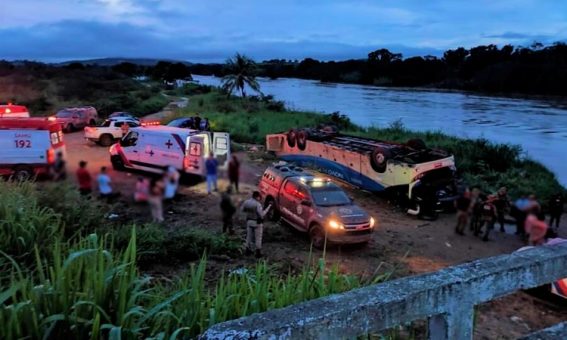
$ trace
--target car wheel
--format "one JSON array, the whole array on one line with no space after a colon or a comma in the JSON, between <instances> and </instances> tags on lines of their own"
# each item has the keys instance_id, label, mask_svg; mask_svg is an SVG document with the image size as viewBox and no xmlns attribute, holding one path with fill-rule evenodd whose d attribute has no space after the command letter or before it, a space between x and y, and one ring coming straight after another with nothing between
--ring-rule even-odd
<instances>
[{"instance_id":1,"label":"car wheel","mask_svg":"<svg viewBox=\"0 0 567 340\"><path fill-rule=\"evenodd\" d=\"M124 164L120 156L118 155L113 155L115 156L111 156L111 163L114 170L116 170L120 171L125 169Z\"/></svg>"},{"instance_id":2,"label":"car wheel","mask_svg":"<svg viewBox=\"0 0 567 340\"><path fill-rule=\"evenodd\" d=\"M15 168L15 169L13 173L13 178L18 181L25 181L30 179L33 175L33 169L29 167L23 166L22 166Z\"/></svg>"},{"instance_id":3,"label":"car wheel","mask_svg":"<svg viewBox=\"0 0 567 340\"><path fill-rule=\"evenodd\" d=\"M323 229L320 225L316 224L314 225L313 225L309 231L309 236L312 246L317 249L323 249L325 245L326 237L325 233Z\"/></svg>"},{"instance_id":4,"label":"car wheel","mask_svg":"<svg viewBox=\"0 0 567 340\"><path fill-rule=\"evenodd\" d=\"M104 135L100 136L99 143L103 146L109 146L113 144L114 140L112 136L108 134L102 134Z\"/></svg>"},{"instance_id":5,"label":"car wheel","mask_svg":"<svg viewBox=\"0 0 567 340\"><path fill-rule=\"evenodd\" d=\"M65 130L65 132L69 133L74 131L75 129L73 125L74 124L67 124L67 125L64 130Z\"/></svg>"},{"instance_id":6,"label":"car wheel","mask_svg":"<svg viewBox=\"0 0 567 340\"><path fill-rule=\"evenodd\" d=\"M272 208L270 210L267 214L267 219L271 221L278 222L280 218L280 214L278 209L277 206L276 206L273 198L268 198L265 203L264 208L264 209L267 208L268 205L272 204Z\"/></svg>"}]
</instances>

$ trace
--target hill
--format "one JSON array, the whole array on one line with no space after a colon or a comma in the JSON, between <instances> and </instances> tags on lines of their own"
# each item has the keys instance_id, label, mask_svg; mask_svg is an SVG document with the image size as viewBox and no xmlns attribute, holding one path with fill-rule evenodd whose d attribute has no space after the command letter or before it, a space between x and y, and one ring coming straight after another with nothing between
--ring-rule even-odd
<instances>
[{"instance_id":1,"label":"hill","mask_svg":"<svg viewBox=\"0 0 567 340\"><path fill-rule=\"evenodd\" d=\"M134 58L112 57L107 58L92 59L80 60L72 60L59 63L53 65L60 66L65 66L77 63L81 64L86 65L113 66L123 63L130 63L141 66L155 66L158 62L163 61L174 63L181 63L188 66L192 64L192 63L183 60L165 59L143 58Z\"/></svg>"}]
</instances>

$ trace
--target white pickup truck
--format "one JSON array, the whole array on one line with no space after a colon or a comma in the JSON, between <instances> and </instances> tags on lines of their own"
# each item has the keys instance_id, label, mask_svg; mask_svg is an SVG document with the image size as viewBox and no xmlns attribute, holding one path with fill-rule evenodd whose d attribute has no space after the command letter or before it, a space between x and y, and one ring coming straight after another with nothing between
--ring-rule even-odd
<instances>
[{"instance_id":1,"label":"white pickup truck","mask_svg":"<svg viewBox=\"0 0 567 340\"><path fill-rule=\"evenodd\" d=\"M135 119L124 117L118 117L105 120L103 123L97 126L88 126L84 128L85 139L99 144L103 146L110 146L117 140L122 138L124 134L128 133L129 128L138 127L141 125L139 121Z\"/></svg>"}]
</instances>

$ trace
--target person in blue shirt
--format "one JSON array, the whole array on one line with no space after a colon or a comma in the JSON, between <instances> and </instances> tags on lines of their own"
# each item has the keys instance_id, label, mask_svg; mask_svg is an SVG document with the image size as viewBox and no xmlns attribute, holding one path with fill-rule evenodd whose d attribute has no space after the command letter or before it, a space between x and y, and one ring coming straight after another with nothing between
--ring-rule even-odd
<instances>
[{"instance_id":1,"label":"person in blue shirt","mask_svg":"<svg viewBox=\"0 0 567 340\"><path fill-rule=\"evenodd\" d=\"M215 192L218 191L217 184L217 179L218 161L214 158L214 154L211 152L205 163L206 172L207 190L208 194L212 193L210 192L213 187Z\"/></svg>"},{"instance_id":2,"label":"person in blue shirt","mask_svg":"<svg viewBox=\"0 0 567 340\"><path fill-rule=\"evenodd\" d=\"M100 174L97 177L97 181L100 194L100 197L104 199L110 200L116 196L116 195L113 191L111 185L111 180L107 173L107 169L104 165L100 170Z\"/></svg>"}]
</instances>

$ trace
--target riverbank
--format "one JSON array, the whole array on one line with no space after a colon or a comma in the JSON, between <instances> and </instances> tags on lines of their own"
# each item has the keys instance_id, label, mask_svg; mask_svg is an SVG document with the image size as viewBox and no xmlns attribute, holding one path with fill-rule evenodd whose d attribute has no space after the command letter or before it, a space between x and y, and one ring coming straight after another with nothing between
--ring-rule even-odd
<instances>
[{"instance_id":1,"label":"riverbank","mask_svg":"<svg viewBox=\"0 0 567 340\"><path fill-rule=\"evenodd\" d=\"M232 96L228 97L213 88L197 85L191 85L184 90L179 90L190 97L188 106L178 111L171 119L182 116L190 116L197 112L210 120L213 129L230 132L234 141L239 142L264 144L266 134L286 131L292 128L313 126L331 121L339 125L343 133L403 143L414 138L420 138L430 147L445 149L454 155L460 176L470 185L478 185L488 192L493 192L501 186L507 186L512 197L534 193L544 204L550 196L559 191L565 191L553 173L543 165L524 156L521 147L514 145L493 143L485 139L470 139L451 136L441 132L420 132L407 129L400 120L394 121L384 128L373 127L363 128L353 123L346 116L338 114L324 114L306 111L289 110L284 103L273 98L262 99L257 97L241 98Z\"/></svg>"}]
</instances>

